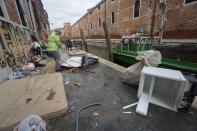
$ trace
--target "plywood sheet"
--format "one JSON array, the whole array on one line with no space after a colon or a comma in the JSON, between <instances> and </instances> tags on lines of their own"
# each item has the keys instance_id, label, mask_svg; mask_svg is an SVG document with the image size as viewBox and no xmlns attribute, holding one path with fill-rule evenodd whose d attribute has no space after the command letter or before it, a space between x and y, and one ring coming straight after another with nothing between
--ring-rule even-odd
<instances>
[{"instance_id":1,"label":"plywood sheet","mask_svg":"<svg viewBox=\"0 0 197 131\"><path fill-rule=\"evenodd\" d=\"M55 117L64 114L67 110L68 109L66 96L65 97L65 93L62 75L59 73L52 73L54 74L49 74L42 76L31 76L23 79L6 81L0 85L0 124L0 130L9 130L13 128L13 127L27 116L30 114L36 114L46 119ZM52 89L52 92L56 92L55 96L51 100L47 100L47 98L50 94L49 88L50 89ZM30 100L27 102L28 98Z\"/></svg>"}]
</instances>

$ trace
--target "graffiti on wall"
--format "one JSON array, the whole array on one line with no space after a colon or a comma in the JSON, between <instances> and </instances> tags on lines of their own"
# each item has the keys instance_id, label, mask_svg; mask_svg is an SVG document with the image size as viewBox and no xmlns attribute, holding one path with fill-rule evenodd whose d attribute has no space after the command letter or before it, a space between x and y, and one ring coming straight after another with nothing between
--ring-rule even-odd
<instances>
[{"instance_id":1,"label":"graffiti on wall","mask_svg":"<svg viewBox=\"0 0 197 131\"><path fill-rule=\"evenodd\" d=\"M4 68L5 67L10 66L8 67L13 67L16 65L26 62L28 57L28 53L30 49L30 36L31 32L16 25L11 24L3 21L0 21L0 67Z\"/></svg>"}]
</instances>

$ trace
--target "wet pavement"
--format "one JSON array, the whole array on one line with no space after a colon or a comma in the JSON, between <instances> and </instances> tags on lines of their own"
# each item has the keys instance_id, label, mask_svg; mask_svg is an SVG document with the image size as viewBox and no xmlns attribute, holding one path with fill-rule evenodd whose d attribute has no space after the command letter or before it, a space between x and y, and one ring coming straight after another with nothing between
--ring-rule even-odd
<instances>
[{"instance_id":1,"label":"wet pavement","mask_svg":"<svg viewBox=\"0 0 197 131\"><path fill-rule=\"evenodd\" d=\"M92 107L85 110L81 112L79 119L79 131L197 131L197 108L191 108L192 113L174 112L160 107L155 105L150 104L147 117L143 117L135 113L135 106L127 110L123 110L122 107L129 104L135 103L137 100L137 87L133 87L126 85L121 82L121 73L116 71L101 63L98 63L80 71L77 73L71 73L67 71L62 72L65 82L70 81L65 87L66 95L67 93L68 103L74 103L72 106L74 112L68 115L53 120L53 131L75 131L75 120L77 111L81 108L89 104L96 103L100 103L101 106ZM122 111L131 111L133 114L123 114ZM75 84L78 83L79 85Z\"/></svg>"}]
</instances>

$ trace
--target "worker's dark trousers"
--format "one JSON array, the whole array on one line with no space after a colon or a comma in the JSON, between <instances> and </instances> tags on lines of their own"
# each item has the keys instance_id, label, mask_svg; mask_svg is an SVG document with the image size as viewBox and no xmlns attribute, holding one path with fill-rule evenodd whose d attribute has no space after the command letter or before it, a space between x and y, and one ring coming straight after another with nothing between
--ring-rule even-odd
<instances>
[{"instance_id":1,"label":"worker's dark trousers","mask_svg":"<svg viewBox=\"0 0 197 131\"><path fill-rule=\"evenodd\" d=\"M48 51L48 55L49 57L53 57L55 60L56 64L55 68L57 72L58 71L61 69L60 66L60 55L58 51Z\"/></svg>"}]
</instances>

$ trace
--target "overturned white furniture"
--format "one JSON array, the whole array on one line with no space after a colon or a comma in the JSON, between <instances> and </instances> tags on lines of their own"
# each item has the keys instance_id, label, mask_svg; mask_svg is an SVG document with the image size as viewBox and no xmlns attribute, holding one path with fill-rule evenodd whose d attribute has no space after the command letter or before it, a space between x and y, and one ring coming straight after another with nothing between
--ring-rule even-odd
<instances>
[{"instance_id":1,"label":"overturned white furniture","mask_svg":"<svg viewBox=\"0 0 197 131\"><path fill-rule=\"evenodd\" d=\"M167 69L152 67L144 67L141 73L140 80L140 82L138 92L138 97L139 99L138 104L136 109L136 113L146 116L147 114L149 102L156 105L175 111L177 111L178 106L179 107L181 102L184 95L185 90L189 88L189 86L188 82L180 71Z\"/></svg>"}]
</instances>

